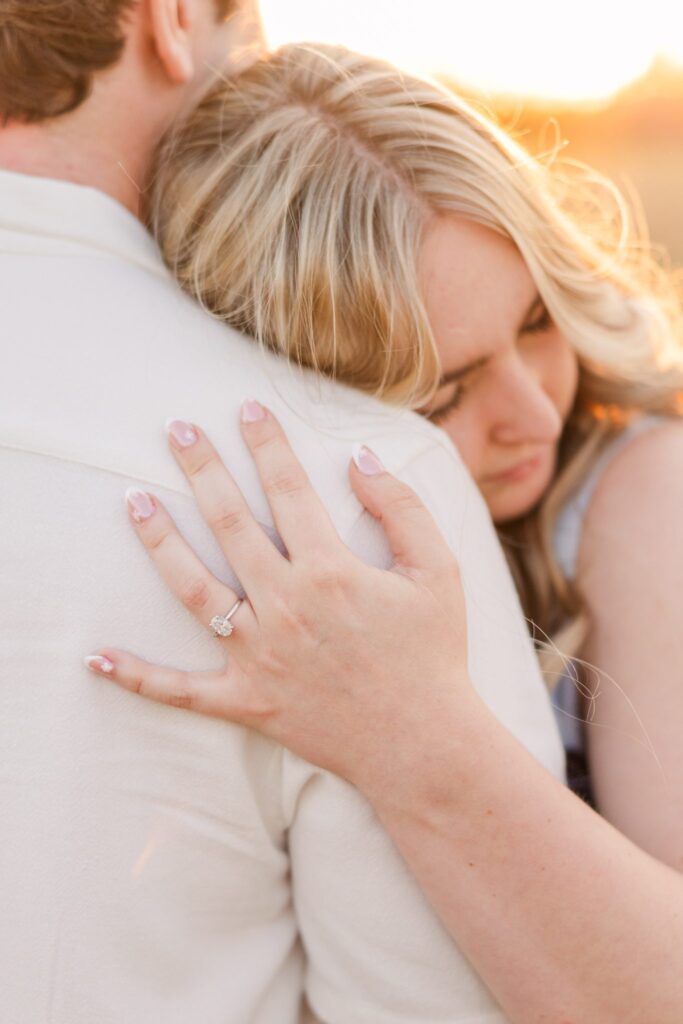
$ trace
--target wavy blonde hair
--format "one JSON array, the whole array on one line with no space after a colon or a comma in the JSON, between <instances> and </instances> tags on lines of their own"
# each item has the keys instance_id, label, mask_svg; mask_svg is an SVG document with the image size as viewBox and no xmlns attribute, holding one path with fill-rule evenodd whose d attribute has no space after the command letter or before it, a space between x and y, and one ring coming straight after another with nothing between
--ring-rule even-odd
<instances>
[{"instance_id":1,"label":"wavy blonde hair","mask_svg":"<svg viewBox=\"0 0 683 1024\"><path fill-rule=\"evenodd\" d=\"M532 158L491 120L445 89L402 73L380 61L327 45L286 46L233 79L215 85L192 115L162 143L149 196L149 218L167 263L181 284L209 312L298 363L380 397L419 408L434 394L440 374L438 354L420 291L418 265L422 235L433 216L456 213L510 238L519 250L554 321L576 350L580 365L579 395L563 435L557 476L538 508L506 528L504 539L526 613L549 637L568 625L561 645L569 655L577 649L585 633L580 596L560 571L552 551L552 528L560 506L586 473L606 439L640 411L672 416L681 414L681 306L672 278L657 264L618 191L596 175Z\"/></svg>"}]
</instances>

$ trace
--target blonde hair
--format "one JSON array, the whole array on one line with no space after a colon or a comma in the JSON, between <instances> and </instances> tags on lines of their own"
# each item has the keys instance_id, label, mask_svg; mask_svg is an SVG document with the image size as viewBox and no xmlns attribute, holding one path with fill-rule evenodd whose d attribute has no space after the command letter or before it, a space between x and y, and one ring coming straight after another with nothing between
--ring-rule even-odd
<instances>
[{"instance_id":1,"label":"blonde hair","mask_svg":"<svg viewBox=\"0 0 683 1024\"><path fill-rule=\"evenodd\" d=\"M492 121L446 90L402 73L380 61L327 45L300 45L283 48L234 79L220 82L162 145L150 194L149 217L165 258L182 286L210 312L294 361L385 399L419 408L435 391L440 373L437 349L421 296L418 268L421 238L433 216L452 213L477 222L511 239L522 255L553 320L575 348L581 365L578 400L564 432L558 475L538 508L505 529L509 556L527 614L549 635L571 621L575 648L580 642L581 599L560 571L552 552L552 527L561 504L587 470L604 440L638 410L677 416L681 388L681 308L671 279L658 267L619 194L598 176L533 159Z\"/></svg>"}]
</instances>

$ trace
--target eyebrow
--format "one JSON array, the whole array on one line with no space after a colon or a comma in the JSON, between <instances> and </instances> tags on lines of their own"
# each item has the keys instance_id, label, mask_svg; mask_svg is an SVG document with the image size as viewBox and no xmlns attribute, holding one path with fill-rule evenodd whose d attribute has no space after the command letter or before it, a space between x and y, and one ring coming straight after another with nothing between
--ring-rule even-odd
<instances>
[{"instance_id":1,"label":"eyebrow","mask_svg":"<svg viewBox=\"0 0 683 1024\"><path fill-rule=\"evenodd\" d=\"M438 387L440 388L448 384L456 382L473 370L484 364L487 360L489 356L484 356L460 368L448 372L442 375L439 381ZM543 304L542 296L537 291L533 299L520 322L517 333L521 333L524 327L529 321L532 315L536 310L538 306Z\"/></svg>"}]
</instances>

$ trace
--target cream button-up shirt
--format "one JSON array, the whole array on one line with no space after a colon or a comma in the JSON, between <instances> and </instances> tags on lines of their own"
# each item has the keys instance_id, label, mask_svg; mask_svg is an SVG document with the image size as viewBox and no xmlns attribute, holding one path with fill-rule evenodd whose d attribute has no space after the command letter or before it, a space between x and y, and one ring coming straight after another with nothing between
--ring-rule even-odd
<instances>
[{"instance_id":1,"label":"cream button-up shirt","mask_svg":"<svg viewBox=\"0 0 683 1024\"><path fill-rule=\"evenodd\" d=\"M87 673L82 656L108 643L178 667L212 668L218 660L214 641L167 592L128 525L122 494L131 485L156 491L209 567L227 581L232 578L166 446L163 424L169 415L195 419L214 440L262 524L272 531L271 517L237 427L239 401L250 395L273 407L347 543L368 561L387 566L388 550L381 532L350 492L346 469L354 441L370 442L390 469L418 488L460 560L467 590L472 676L494 713L553 774L563 776L562 750L515 593L485 507L455 451L440 432L419 418L302 374L206 315L178 290L143 227L113 200L87 187L2 172L0 176L0 761L0 1019L14 1024L295 1024L303 991L325 1024L492 1024L505 1018L443 930L364 799L351 787L244 729L144 702Z\"/></svg>"}]
</instances>

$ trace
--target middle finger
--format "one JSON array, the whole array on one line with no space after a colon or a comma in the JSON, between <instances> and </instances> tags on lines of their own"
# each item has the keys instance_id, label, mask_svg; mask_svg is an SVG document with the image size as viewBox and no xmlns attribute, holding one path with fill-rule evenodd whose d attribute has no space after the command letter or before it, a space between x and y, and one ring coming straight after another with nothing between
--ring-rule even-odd
<instances>
[{"instance_id":1,"label":"middle finger","mask_svg":"<svg viewBox=\"0 0 683 1024\"><path fill-rule=\"evenodd\" d=\"M200 509L237 577L241 582L253 605L258 605L258 596L271 588L274 581L284 580L288 564L254 517L237 485L206 436L195 426L176 419L166 424L172 451L191 485Z\"/></svg>"}]
</instances>

